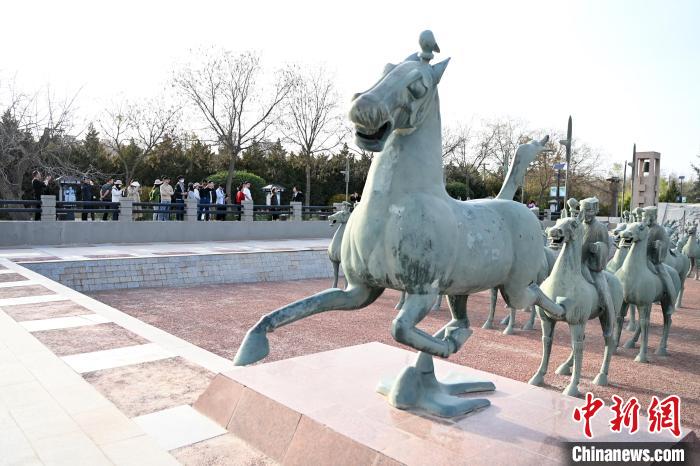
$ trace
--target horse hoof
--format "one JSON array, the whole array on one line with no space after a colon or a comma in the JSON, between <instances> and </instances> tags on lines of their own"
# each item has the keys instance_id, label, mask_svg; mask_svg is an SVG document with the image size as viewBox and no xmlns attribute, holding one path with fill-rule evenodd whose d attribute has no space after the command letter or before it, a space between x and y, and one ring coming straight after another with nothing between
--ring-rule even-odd
<instances>
[{"instance_id":1,"label":"horse hoof","mask_svg":"<svg viewBox=\"0 0 700 466\"><path fill-rule=\"evenodd\" d=\"M510 318L508 315L500 322L501 324L502 325L508 325L510 320Z\"/></svg>"},{"instance_id":2,"label":"horse hoof","mask_svg":"<svg viewBox=\"0 0 700 466\"><path fill-rule=\"evenodd\" d=\"M563 364L557 368L555 372L556 374L561 375L567 375L567 376L571 375L571 366L565 365L567 364Z\"/></svg>"},{"instance_id":3,"label":"horse hoof","mask_svg":"<svg viewBox=\"0 0 700 466\"><path fill-rule=\"evenodd\" d=\"M482 329L493 329L493 322L491 321L487 321L482 325Z\"/></svg>"},{"instance_id":4,"label":"horse hoof","mask_svg":"<svg viewBox=\"0 0 700 466\"><path fill-rule=\"evenodd\" d=\"M644 356L643 356L639 354L635 357L634 361L636 362L643 363L647 363L649 362L645 354Z\"/></svg>"},{"instance_id":5,"label":"horse hoof","mask_svg":"<svg viewBox=\"0 0 700 466\"><path fill-rule=\"evenodd\" d=\"M528 384L534 385L536 386L540 386L544 384L544 375L542 374L538 373L532 377L528 382Z\"/></svg>"},{"instance_id":6,"label":"horse hoof","mask_svg":"<svg viewBox=\"0 0 700 466\"><path fill-rule=\"evenodd\" d=\"M593 383L600 386L607 386L608 384L608 379L606 374L600 373L594 378Z\"/></svg>"},{"instance_id":7,"label":"horse hoof","mask_svg":"<svg viewBox=\"0 0 700 466\"><path fill-rule=\"evenodd\" d=\"M663 356L669 356L665 347L659 347L655 352L656 355Z\"/></svg>"},{"instance_id":8,"label":"horse hoof","mask_svg":"<svg viewBox=\"0 0 700 466\"><path fill-rule=\"evenodd\" d=\"M533 324L528 322L522 328L522 330L532 330L534 329L534 325Z\"/></svg>"},{"instance_id":9,"label":"horse hoof","mask_svg":"<svg viewBox=\"0 0 700 466\"><path fill-rule=\"evenodd\" d=\"M624 348L631 349L631 348L635 348L635 341L631 339L632 340L628 340L624 345Z\"/></svg>"},{"instance_id":10,"label":"horse hoof","mask_svg":"<svg viewBox=\"0 0 700 466\"><path fill-rule=\"evenodd\" d=\"M574 385L569 384L562 393L566 395L579 398L583 396L582 395L578 389L578 387Z\"/></svg>"},{"instance_id":11,"label":"horse hoof","mask_svg":"<svg viewBox=\"0 0 700 466\"><path fill-rule=\"evenodd\" d=\"M269 343L265 331L255 331L251 329L246 335L233 361L234 365L239 366L245 366L256 362L266 357L269 353Z\"/></svg>"},{"instance_id":12,"label":"horse hoof","mask_svg":"<svg viewBox=\"0 0 700 466\"><path fill-rule=\"evenodd\" d=\"M513 327L509 325L502 333L505 335L513 335L514 333L514 329Z\"/></svg>"}]
</instances>

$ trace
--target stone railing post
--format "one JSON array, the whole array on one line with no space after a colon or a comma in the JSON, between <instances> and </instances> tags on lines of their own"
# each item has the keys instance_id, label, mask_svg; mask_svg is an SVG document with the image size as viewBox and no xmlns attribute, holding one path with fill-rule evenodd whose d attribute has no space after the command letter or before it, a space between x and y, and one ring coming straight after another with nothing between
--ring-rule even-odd
<instances>
[{"instance_id":1,"label":"stone railing post","mask_svg":"<svg viewBox=\"0 0 700 466\"><path fill-rule=\"evenodd\" d=\"M292 220L295 221L302 221L302 203L300 202L290 202L290 204L292 208Z\"/></svg>"},{"instance_id":2,"label":"stone railing post","mask_svg":"<svg viewBox=\"0 0 700 466\"><path fill-rule=\"evenodd\" d=\"M253 209L253 205L254 205L253 201L247 200L242 202L243 209L243 213L242 220L245 221L252 221L254 220Z\"/></svg>"},{"instance_id":3,"label":"stone railing post","mask_svg":"<svg viewBox=\"0 0 700 466\"><path fill-rule=\"evenodd\" d=\"M42 209L41 214L41 221L47 221L51 222L56 221L56 200L55 196L51 195L42 195L40 208Z\"/></svg>"},{"instance_id":4,"label":"stone railing post","mask_svg":"<svg viewBox=\"0 0 700 466\"><path fill-rule=\"evenodd\" d=\"M193 198L186 198L185 201L185 221L189 222L193 222L197 221L197 199Z\"/></svg>"},{"instance_id":5,"label":"stone railing post","mask_svg":"<svg viewBox=\"0 0 700 466\"><path fill-rule=\"evenodd\" d=\"M132 210L133 212L133 199L128 199L120 196L119 203L119 211L118 222L131 222L133 219Z\"/></svg>"},{"instance_id":6,"label":"stone railing post","mask_svg":"<svg viewBox=\"0 0 700 466\"><path fill-rule=\"evenodd\" d=\"M544 219L548 221L551 221L551 210L549 209L545 209L544 212Z\"/></svg>"}]
</instances>

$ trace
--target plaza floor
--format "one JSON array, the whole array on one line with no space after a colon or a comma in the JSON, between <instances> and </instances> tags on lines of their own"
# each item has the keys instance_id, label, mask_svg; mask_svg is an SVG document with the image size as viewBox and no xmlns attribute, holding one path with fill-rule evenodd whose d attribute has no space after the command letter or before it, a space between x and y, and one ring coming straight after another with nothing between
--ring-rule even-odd
<instances>
[{"instance_id":1,"label":"plaza floor","mask_svg":"<svg viewBox=\"0 0 700 466\"><path fill-rule=\"evenodd\" d=\"M274 463L190 407L217 372L232 368L231 362L0 257L0 457L0 465L55 465L268 464Z\"/></svg>"},{"instance_id":2,"label":"plaza floor","mask_svg":"<svg viewBox=\"0 0 700 466\"><path fill-rule=\"evenodd\" d=\"M12 453L0 456L0 464L271 464L275 462L190 408L216 373L232 369L232 359L247 329L264 314L280 306L329 287L330 280L305 280L227 285L181 286L168 288L115 290L82 294L20 266L22 262L74 261L103 258L222 254L327 248L328 239L306 240L192 243L165 243L47 248L0 249L0 451ZM666 358L653 355L660 337L661 313L654 307L650 340L650 365L632 362L637 350L623 349L612 359L609 388L591 384L601 362L603 343L597 320L588 325L581 391L591 391L608 402L614 393L625 399L635 395L646 408L652 395L678 394L682 400L682 422L687 428L700 430L700 282L687 280L685 306L675 314ZM323 313L271 333L271 361L375 341L398 346L389 334L398 293L388 290L372 305L361 311ZM541 350L540 331L519 331L510 336L479 328L487 316L488 294L482 293L470 297L469 314L475 334L450 361L516 380L527 381L539 365ZM553 373L556 367L570 352L568 327L558 325L546 387L560 392L570 379ZM430 314L421 325L427 330L435 330L448 320L446 307ZM526 314L518 313L519 327L525 322ZM499 302L498 319L506 312Z\"/></svg>"},{"instance_id":3,"label":"plaza floor","mask_svg":"<svg viewBox=\"0 0 700 466\"><path fill-rule=\"evenodd\" d=\"M141 320L228 359L233 357L246 331L264 314L282 305L327 288L331 283L327 280L294 281L228 285L213 285L159 289L157 293L147 289L96 292L90 295ZM591 384L602 362L603 341L598 320L590 321L587 327L586 342L580 391L590 391L610 403L611 396L616 393L625 400L634 395L646 409L653 394L662 397L672 394L680 395L683 424L694 430L700 429L700 282L687 280L685 306L674 314L667 357L653 355L661 335L662 318L659 306L654 306L649 340L650 364L633 362L638 350L621 348L611 361L608 388ZM320 314L279 329L270 335L270 355L265 362L375 341L400 347L390 336L391 323L397 313L393 308L399 298L398 292L387 291L374 303L361 311L339 311ZM513 379L525 382L537 371L541 356L541 333L538 322L534 331L518 330L511 336L501 334L502 326L496 325L497 329L485 330L480 328L486 317L489 299L487 292L470 296L468 305L473 334L460 351L448 359L454 362ZM560 323L556 329L549 371L545 378L548 388L561 392L568 383L570 377L554 374L556 367L567 358L571 348L568 327ZM446 303L440 311L431 313L420 326L433 332L448 320ZM500 299L497 310L497 321L506 314ZM526 320L526 313L517 313L518 329ZM626 341L632 334L624 330L622 340Z\"/></svg>"}]
</instances>

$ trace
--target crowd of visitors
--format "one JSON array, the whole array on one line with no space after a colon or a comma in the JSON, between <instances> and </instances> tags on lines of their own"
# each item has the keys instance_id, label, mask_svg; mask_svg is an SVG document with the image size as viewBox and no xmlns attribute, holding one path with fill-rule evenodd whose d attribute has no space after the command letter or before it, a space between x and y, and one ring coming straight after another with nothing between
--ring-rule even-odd
<instances>
[{"instance_id":1,"label":"crowd of visitors","mask_svg":"<svg viewBox=\"0 0 700 466\"><path fill-rule=\"evenodd\" d=\"M227 204L241 204L245 201L253 201L250 181L245 181L237 187L235 195L232 197L227 194L223 185L209 180L185 183L185 176L179 176L173 186L171 177L164 175L154 181L146 199L142 199L141 184L134 179L125 185L119 179L109 178L98 188L96 182L88 177L82 177L77 199L83 203L96 202L114 203L123 198L132 200L136 203L145 202L158 205L151 206L153 211L152 220L163 221L175 219L184 220L186 199L196 199L198 206L198 220L205 221L215 220L219 221L226 220ZM43 178L39 170L32 172L32 192L34 199L41 200L41 196L46 193L51 177ZM118 220L120 209L112 209L108 204L82 204L80 208L88 210L111 210L102 214L102 220ZM292 190L291 202L303 202L303 193L294 186ZM272 188L272 194L270 198L270 205L278 206L277 188ZM81 212L82 221L95 220L95 212ZM142 218L142 213L133 213L133 218L137 220ZM34 220L41 220L41 213L37 212ZM146 210L145 206L135 207L135 210ZM274 214L273 219L278 219L280 215ZM240 213L236 216L240 219Z\"/></svg>"}]
</instances>

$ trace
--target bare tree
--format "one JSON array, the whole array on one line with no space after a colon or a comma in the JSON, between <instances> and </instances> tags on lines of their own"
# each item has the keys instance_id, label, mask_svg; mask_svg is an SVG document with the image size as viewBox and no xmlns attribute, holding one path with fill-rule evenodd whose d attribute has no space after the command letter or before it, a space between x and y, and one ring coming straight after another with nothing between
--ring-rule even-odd
<instances>
[{"instance_id":1,"label":"bare tree","mask_svg":"<svg viewBox=\"0 0 700 466\"><path fill-rule=\"evenodd\" d=\"M100 120L100 125L105 136L107 145L118 159L124 169L125 180L131 180L136 170L165 137L173 135L178 125L178 119L180 115L180 108L176 106L167 106L162 98L147 101L139 104L122 102L105 111L103 116ZM129 150L136 145L137 151Z\"/></svg>"},{"instance_id":2,"label":"bare tree","mask_svg":"<svg viewBox=\"0 0 700 466\"><path fill-rule=\"evenodd\" d=\"M187 65L177 72L174 81L175 85L186 99L195 107L206 123L206 130L215 136L215 141L229 158L228 175L225 190L230 193L235 170L235 163L240 153L255 142L263 140L267 131L279 118L279 108L287 96L292 86L292 80L289 72L281 71L276 74L270 90L265 91L258 81L262 70L258 55L248 52L236 56L228 50L211 50L199 52L203 59L200 63Z\"/></svg>"},{"instance_id":3,"label":"bare tree","mask_svg":"<svg viewBox=\"0 0 700 466\"><path fill-rule=\"evenodd\" d=\"M77 93L72 97L61 101L55 98L48 87L45 92L38 92L33 95L18 92L14 83L8 83L0 92L0 110L2 114L0 118L0 197L8 199L19 199L22 194L22 184L24 176L32 169L39 168L47 174L58 176L76 173L65 154L78 144L75 138L66 133L70 130L71 115Z\"/></svg>"},{"instance_id":4,"label":"bare tree","mask_svg":"<svg viewBox=\"0 0 700 466\"><path fill-rule=\"evenodd\" d=\"M295 71L294 76L294 83L285 107L285 116L281 123L281 129L285 139L298 147L305 161L306 178L305 197L306 204L310 206L311 184L311 166L315 154L331 150L341 144L345 131L344 120L338 111L339 101L333 82L328 76L327 72L322 66L310 71L303 72Z\"/></svg>"}]
</instances>

